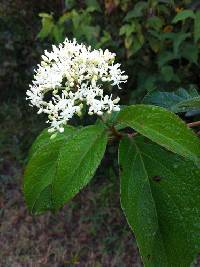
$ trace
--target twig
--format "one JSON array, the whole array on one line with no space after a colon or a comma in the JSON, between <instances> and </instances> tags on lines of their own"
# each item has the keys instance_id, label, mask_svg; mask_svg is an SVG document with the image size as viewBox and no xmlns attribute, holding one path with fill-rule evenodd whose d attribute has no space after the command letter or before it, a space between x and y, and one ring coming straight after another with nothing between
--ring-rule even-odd
<instances>
[{"instance_id":1,"label":"twig","mask_svg":"<svg viewBox=\"0 0 200 267\"><path fill-rule=\"evenodd\" d=\"M200 126L200 121L195 121L197 122L192 122L187 124L188 127L193 127Z\"/></svg>"},{"instance_id":2,"label":"twig","mask_svg":"<svg viewBox=\"0 0 200 267\"><path fill-rule=\"evenodd\" d=\"M115 136L117 139L121 139L123 136L123 134L117 131L115 127L113 126L111 126L110 129L114 137Z\"/></svg>"}]
</instances>

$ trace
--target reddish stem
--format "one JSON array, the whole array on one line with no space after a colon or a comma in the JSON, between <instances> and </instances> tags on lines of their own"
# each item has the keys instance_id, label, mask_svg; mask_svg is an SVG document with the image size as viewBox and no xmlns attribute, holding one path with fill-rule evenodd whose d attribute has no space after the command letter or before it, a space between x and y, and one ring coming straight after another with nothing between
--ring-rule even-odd
<instances>
[{"instance_id":1,"label":"reddish stem","mask_svg":"<svg viewBox=\"0 0 200 267\"><path fill-rule=\"evenodd\" d=\"M113 126L111 126L110 129L114 137L115 136L117 139L121 139L123 136L123 134L117 131L115 127Z\"/></svg>"},{"instance_id":2,"label":"reddish stem","mask_svg":"<svg viewBox=\"0 0 200 267\"><path fill-rule=\"evenodd\" d=\"M200 126L200 121L195 121L197 122L192 122L187 124L188 127L193 127Z\"/></svg>"}]
</instances>

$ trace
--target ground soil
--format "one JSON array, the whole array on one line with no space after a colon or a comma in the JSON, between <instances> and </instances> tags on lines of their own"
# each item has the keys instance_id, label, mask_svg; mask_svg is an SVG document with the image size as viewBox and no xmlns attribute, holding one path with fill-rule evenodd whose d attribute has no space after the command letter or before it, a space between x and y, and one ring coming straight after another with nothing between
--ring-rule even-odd
<instances>
[{"instance_id":1,"label":"ground soil","mask_svg":"<svg viewBox=\"0 0 200 267\"><path fill-rule=\"evenodd\" d=\"M49 213L41 216L35 217L31 216L24 203L23 197L21 189L22 185L22 172L18 167L16 163L12 163L13 170L9 170L9 164L4 164L8 175L1 181L0 210L0 267L70 267L74 266L81 267L142 267L134 238L128 227L119 205L119 198L115 185L111 182L103 178L96 178L89 187L85 188L77 197L56 214ZM12 176L17 169L18 178Z\"/></svg>"}]
</instances>

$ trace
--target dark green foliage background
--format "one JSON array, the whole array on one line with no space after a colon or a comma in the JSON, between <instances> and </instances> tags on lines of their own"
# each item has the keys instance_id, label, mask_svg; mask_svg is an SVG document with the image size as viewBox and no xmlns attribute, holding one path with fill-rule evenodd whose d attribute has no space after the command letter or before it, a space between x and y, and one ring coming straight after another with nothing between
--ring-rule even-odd
<instances>
[{"instance_id":1,"label":"dark green foliage background","mask_svg":"<svg viewBox=\"0 0 200 267\"><path fill-rule=\"evenodd\" d=\"M0 39L1 85L1 99L23 95L31 79L33 69L36 65L43 50L53 43L59 43L66 37L75 38L79 41L84 42L95 48L109 49L117 54L117 61L122 63L124 69L129 75L129 80L125 89L121 92L124 101L132 103L140 101L146 93L155 90L175 90L180 87L188 88L192 87L199 88L199 42L200 34L198 25L200 25L200 6L198 2L193 0L177 1L168 0L154 1L107 0L103 1L92 0L78 1L71 0L61 1L30 1L26 3L19 0L13 1L1 1L0 8ZM174 20L177 15L181 16Z\"/></svg>"},{"instance_id":2,"label":"dark green foliage background","mask_svg":"<svg viewBox=\"0 0 200 267\"><path fill-rule=\"evenodd\" d=\"M146 93L155 90L174 90L180 87L199 87L199 69L198 62L199 58L200 18L200 14L198 1L157 1L153 0L149 1L111 0L100 1L94 0L84 1L64 1L62 14L50 13L41 13L42 23L43 26L38 36L42 40L48 40L55 43L63 41L65 37L73 38L91 45L96 48L108 48L112 51L116 52L118 60L129 75L129 80L126 91L122 92L123 100L130 103L134 103L141 100Z\"/></svg>"},{"instance_id":3,"label":"dark green foliage background","mask_svg":"<svg viewBox=\"0 0 200 267\"><path fill-rule=\"evenodd\" d=\"M50 44L62 42L65 37L75 38L79 41L89 44L94 48L109 49L117 54L117 61L121 63L123 68L129 76L128 82L121 91L117 90L121 98L121 104L131 104L141 102L145 95L159 90L164 91L175 91L181 87L187 90L195 89L199 91L199 43L200 33L198 25L200 25L200 6L198 1L190 0L181 1L163 0L159 1L151 0L147 1L117 0L93 0L77 1L73 0L41 1L31 1L25 2L21 0L9 1L2 0L0 4L0 98L1 102L0 113L2 128L7 124L10 116L14 116L14 121L20 121L23 129L17 136L18 142L23 144L25 138L25 155L33 139L30 132L34 132L34 137L44 126L44 117L36 115L35 109L30 109L25 101L25 93L32 78L34 68L39 61L44 49L50 48ZM3 134L6 139L13 133L15 127L9 125Z\"/></svg>"}]
</instances>

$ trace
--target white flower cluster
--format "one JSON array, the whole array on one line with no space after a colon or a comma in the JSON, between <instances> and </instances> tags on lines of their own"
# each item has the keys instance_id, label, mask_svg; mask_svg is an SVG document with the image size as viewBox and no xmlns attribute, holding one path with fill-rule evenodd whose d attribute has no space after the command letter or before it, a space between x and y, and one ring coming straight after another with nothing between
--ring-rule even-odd
<instances>
[{"instance_id":1,"label":"white flower cluster","mask_svg":"<svg viewBox=\"0 0 200 267\"><path fill-rule=\"evenodd\" d=\"M103 85L107 82L113 86L116 85L119 87L120 83L126 83L128 76L123 74L125 72L120 70L120 64L114 64L115 54L110 52L107 50L91 50L91 47L87 47L82 44L78 44L76 40L70 41L67 39L58 46L53 45L51 52L45 51L40 64L35 71L34 79L30 88L27 92L27 99L31 101L31 106L35 106L39 109L38 113L44 113L48 114L48 121L51 125L50 132L58 131L63 132L64 130L63 126L72 118L74 114L81 115L84 102L88 107L88 113L91 114L103 115L103 112L119 111L119 97L113 99L112 95L104 95Z\"/></svg>"}]
</instances>

